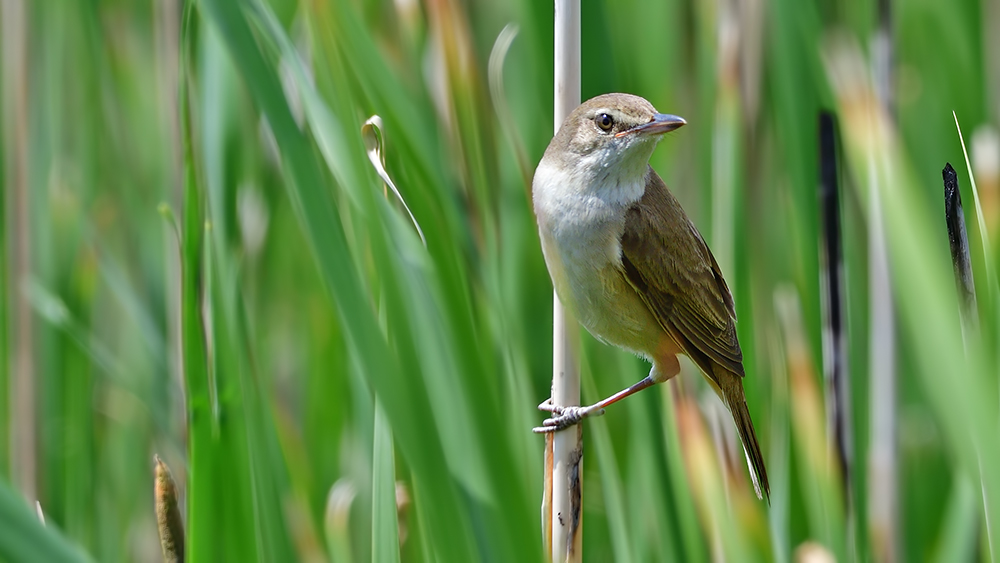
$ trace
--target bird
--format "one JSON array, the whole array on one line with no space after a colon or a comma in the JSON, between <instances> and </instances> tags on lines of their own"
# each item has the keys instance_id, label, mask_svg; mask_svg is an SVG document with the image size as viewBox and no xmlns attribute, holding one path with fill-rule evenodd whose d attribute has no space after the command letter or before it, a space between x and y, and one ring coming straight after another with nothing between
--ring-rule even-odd
<instances>
[{"instance_id":1,"label":"bird","mask_svg":"<svg viewBox=\"0 0 1000 563\"><path fill-rule=\"evenodd\" d=\"M659 175L649 166L649 159L664 134L686 125L684 118L658 113L648 100L631 94L615 93L594 97L573 110L550 142L532 178L532 197L544 259L557 295L566 308L599 341L630 351L652 362L647 378L597 403L587 406L561 406L546 400L538 408L551 414L535 432L555 432L574 425L589 417L603 414L605 407L639 391L672 378L681 371L677 355L685 354L697 365L734 418L757 498L770 493L764 460L745 399L743 355L737 338L735 302L718 264L706 242Z\"/></svg>"}]
</instances>

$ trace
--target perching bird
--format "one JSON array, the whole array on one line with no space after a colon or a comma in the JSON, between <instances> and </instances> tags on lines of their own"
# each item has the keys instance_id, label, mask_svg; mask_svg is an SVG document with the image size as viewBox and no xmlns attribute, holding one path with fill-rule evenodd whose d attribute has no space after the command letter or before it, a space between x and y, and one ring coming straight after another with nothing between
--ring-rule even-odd
<instances>
[{"instance_id":1,"label":"perching bird","mask_svg":"<svg viewBox=\"0 0 1000 563\"><path fill-rule=\"evenodd\" d=\"M649 386L668 380L681 371L676 354L686 354L702 371L734 417L757 496L770 495L765 466L745 399L742 380L745 374L736 331L734 301L715 259L699 232L648 161L662 135L687 123L680 117L658 113L646 99L621 93L598 96L580 105L565 120L536 169L532 185L534 206L545 260L559 299L597 339L637 354L652 362L650 374L638 383L602 401L586 407L566 407L545 402L538 408L554 413L535 432L559 431L589 416L602 414L604 407Z\"/></svg>"}]
</instances>

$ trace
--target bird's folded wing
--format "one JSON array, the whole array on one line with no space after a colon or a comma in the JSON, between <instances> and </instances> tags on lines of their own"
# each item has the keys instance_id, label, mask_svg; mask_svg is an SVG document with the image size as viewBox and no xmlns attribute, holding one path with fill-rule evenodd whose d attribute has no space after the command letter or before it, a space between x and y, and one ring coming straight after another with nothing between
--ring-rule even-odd
<instances>
[{"instance_id":1,"label":"bird's folded wing","mask_svg":"<svg viewBox=\"0 0 1000 563\"><path fill-rule=\"evenodd\" d=\"M716 261L701 236L658 176L650 169L645 196L627 212L622 240L622 273L631 285L635 288L660 324L691 355L691 347L732 372L743 377L742 354L735 331L735 309L732 297Z\"/></svg>"}]
</instances>

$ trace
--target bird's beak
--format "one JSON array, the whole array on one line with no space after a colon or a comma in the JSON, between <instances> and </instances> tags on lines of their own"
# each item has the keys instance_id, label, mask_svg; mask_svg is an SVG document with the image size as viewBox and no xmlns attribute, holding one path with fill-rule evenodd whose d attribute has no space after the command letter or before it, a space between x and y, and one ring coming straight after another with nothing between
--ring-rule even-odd
<instances>
[{"instance_id":1,"label":"bird's beak","mask_svg":"<svg viewBox=\"0 0 1000 563\"><path fill-rule=\"evenodd\" d=\"M681 127L686 124L686 120L676 115L655 113L649 122L618 133L614 137L620 137L634 134L647 135L660 135L672 131Z\"/></svg>"}]
</instances>

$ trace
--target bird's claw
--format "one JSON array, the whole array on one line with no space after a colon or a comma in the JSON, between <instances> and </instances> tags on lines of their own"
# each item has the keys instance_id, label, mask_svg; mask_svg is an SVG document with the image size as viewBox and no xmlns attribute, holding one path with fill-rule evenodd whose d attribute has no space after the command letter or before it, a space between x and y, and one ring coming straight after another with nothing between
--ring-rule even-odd
<instances>
[{"instance_id":1,"label":"bird's claw","mask_svg":"<svg viewBox=\"0 0 1000 563\"><path fill-rule=\"evenodd\" d=\"M552 412L554 416L543 421L543 425L532 429L536 433L549 433L559 431L579 423L585 418L592 416L599 416L604 414L604 408L596 409L592 407L571 406L567 407L553 404L550 398L542 403L538 405L538 409L547 412Z\"/></svg>"},{"instance_id":2,"label":"bird's claw","mask_svg":"<svg viewBox=\"0 0 1000 563\"><path fill-rule=\"evenodd\" d=\"M544 401L537 406L538 410L546 412L557 413L562 411L563 407L553 404L552 399L550 398Z\"/></svg>"}]
</instances>

